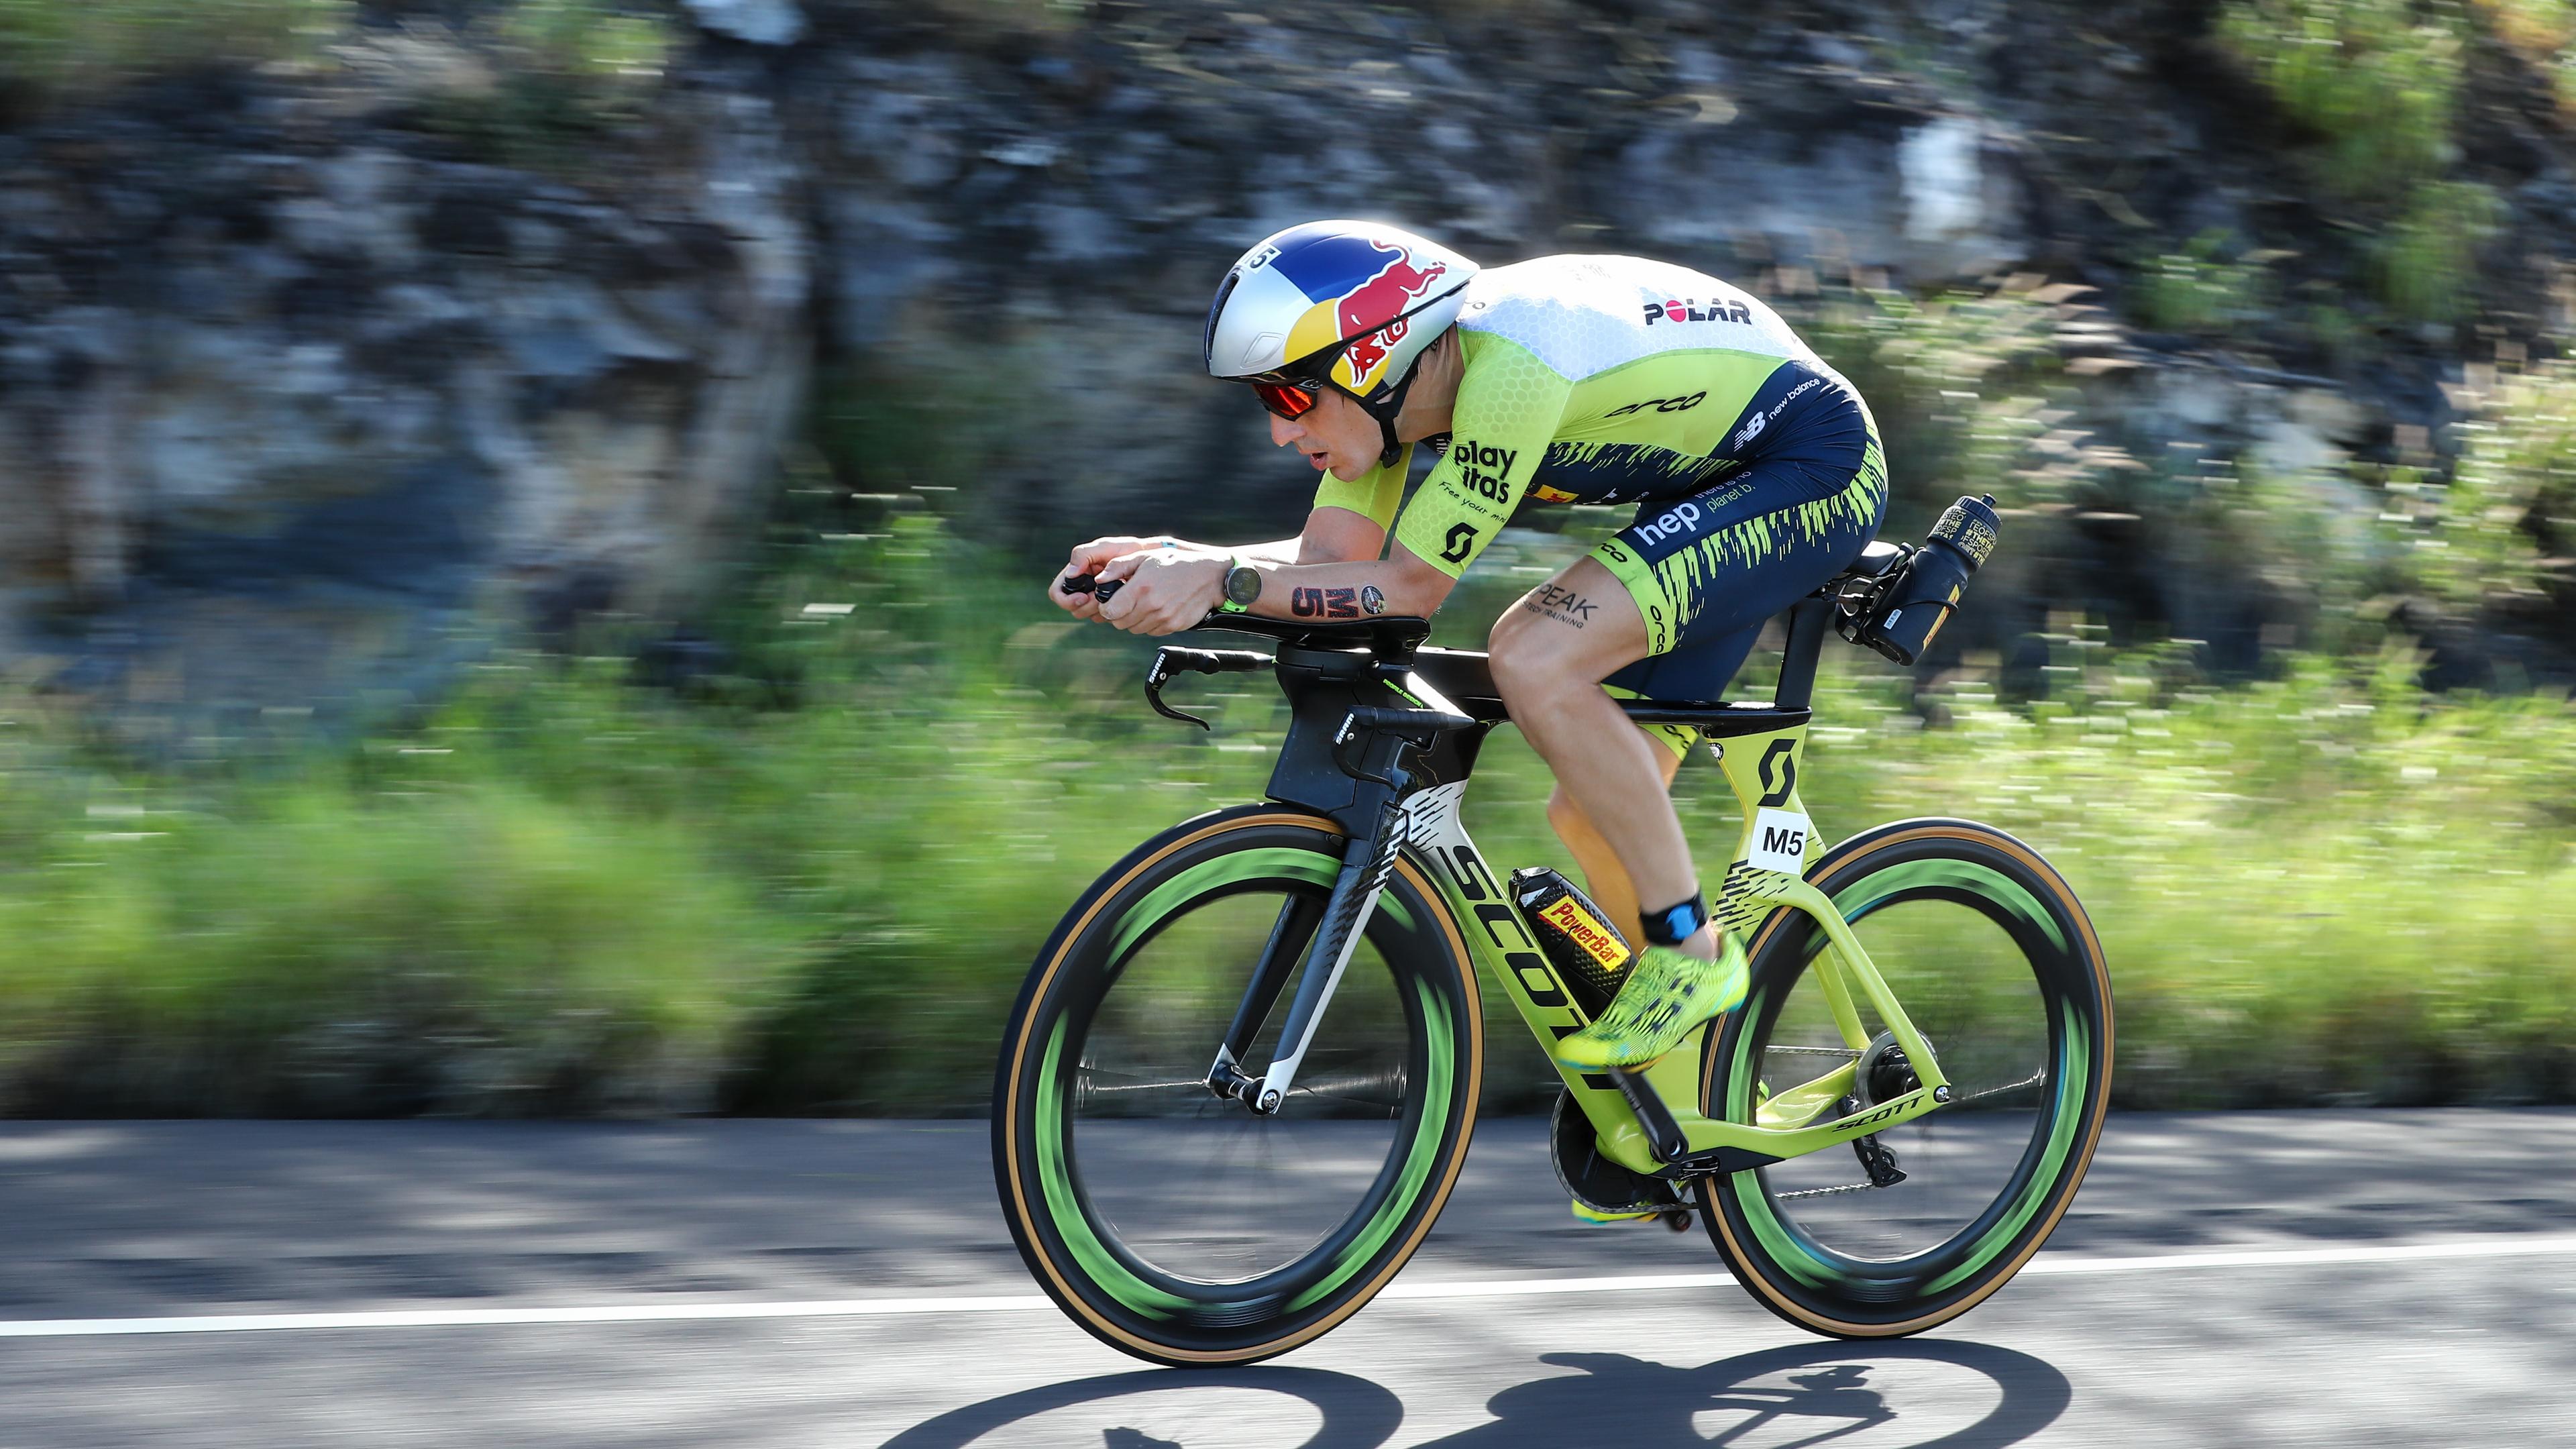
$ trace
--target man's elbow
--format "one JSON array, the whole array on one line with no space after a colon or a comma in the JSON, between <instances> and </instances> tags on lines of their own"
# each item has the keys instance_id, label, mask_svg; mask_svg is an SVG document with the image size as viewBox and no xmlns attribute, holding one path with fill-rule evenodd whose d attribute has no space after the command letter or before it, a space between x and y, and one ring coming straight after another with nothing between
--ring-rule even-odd
<instances>
[{"instance_id":1,"label":"man's elbow","mask_svg":"<svg viewBox=\"0 0 2576 1449\"><path fill-rule=\"evenodd\" d=\"M1426 563L1412 559L1395 559L1385 601L1385 612L1402 615L1428 617L1440 607L1455 586L1456 580Z\"/></svg>"}]
</instances>

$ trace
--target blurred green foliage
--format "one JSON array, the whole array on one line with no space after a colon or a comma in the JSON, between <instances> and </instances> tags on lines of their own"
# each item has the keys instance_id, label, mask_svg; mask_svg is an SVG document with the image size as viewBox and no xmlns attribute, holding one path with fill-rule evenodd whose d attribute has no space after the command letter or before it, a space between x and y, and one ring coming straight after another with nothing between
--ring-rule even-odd
<instances>
[{"instance_id":1,"label":"blurred green foliage","mask_svg":"<svg viewBox=\"0 0 2576 1449\"><path fill-rule=\"evenodd\" d=\"M417 102L420 125L458 143L478 159L531 169L578 173L596 163L591 149L602 131L646 118L670 58L682 42L672 18L661 5L613 0L505 0L446 38L450 64L412 67L420 77Z\"/></svg>"},{"instance_id":2,"label":"blurred green foliage","mask_svg":"<svg viewBox=\"0 0 2576 1449\"><path fill-rule=\"evenodd\" d=\"M2220 10L2213 34L2259 82L2283 115L2310 138L2312 168L2326 192L2344 202L2374 237L2362 259L2371 291L2398 323L2439 325L2457 322L2473 310L2480 249L2501 233L2509 213L2492 189L2469 180L2439 179L2461 156L2453 134L2471 32L2466 11L2438 0L2232 0ZM2548 70L2563 104L2576 93L2567 45L2575 32L2565 0L2479 0L2477 10L2500 43ZM2328 316L2310 340L2331 358L2351 351L2354 337ZM2142 284L2150 310L2173 299L2163 263Z\"/></svg>"},{"instance_id":3,"label":"blurred green foliage","mask_svg":"<svg viewBox=\"0 0 2576 1449\"><path fill-rule=\"evenodd\" d=\"M15 109L29 109L63 98L90 94L132 77L210 66L310 59L346 29L355 8L351 0L0 0L0 94L9 95Z\"/></svg>"},{"instance_id":4,"label":"blurred green foliage","mask_svg":"<svg viewBox=\"0 0 2576 1449\"><path fill-rule=\"evenodd\" d=\"M600 0L518 0L501 13L497 27L501 38L532 56L541 68L570 75L640 78L658 77L673 43L668 20L660 14Z\"/></svg>"},{"instance_id":5,"label":"blurred green foliage","mask_svg":"<svg viewBox=\"0 0 2576 1449\"><path fill-rule=\"evenodd\" d=\"M625 656L497 658L421 728L375 736L337 757L228 777L151 777L101 764L29 700L0 712L0 926L12 943L0 1071L14 1110L515 1112L719 1105L740 1110L974 1112L1001 1014L1058 912L1126 847L1190 813L1258 796L1283 719L1266 679L1195 686L1219 727L1206 736L1152 719L1134 693L1147 645L1060 619L911 498L866 536L788 541L735 622L744 646L707 671L646 685ZM2565 1099L2576 1094L2576 717L2562 701L2424 697L2402 645L2346 664L2307 657L2277 683L2211 689L2176 649L2112 658L2095 627L2050 635L2056 686L2046 702L2009 707L1974 669L1913 697L1910 678L1838 649L1821 689L1808 786L1829 836L1912 813L1985 817L2048 851L2083 895L2107 943L2120 993L2123 1102L2142 1106ZM1469 821L1499 863L1565 863L1543 826L1544 770L1508 731L1488 747ZM1455 643L1581 541L1515 532L1442 622ZM1734 802L1702 762L1676 792L1703 854L1732 840ZM1489 1087L1496 1110L1541 1102L1536 1050L1502 1048ZM1496 1042L1526 1037L1494 1000Z\"/></svg>"},{"instance_id":6,"label":"blurred green foliage","mask_svg":"<svg viewBox=\"0 0 2576 1449\"><path fill-rule=\"evenodd\" d=\"M2470 310L2478 250L2500 230L2506 208L2490 188L2472 182L2436 182L2417 187L2381 236L2375 259L2378 294L2400 318L2411 321L2445 323L2457 320Z\"/></svg>"},{"instance_id":7,"label":"blurred green foliage","mask_svg":"<svg viewBox=\"0 0 2576 1449\"><path fill-rule=\"evenodd\" d=\"M2417 574L2426 587L2464 605L2507 603L2516 596L2576 600L2576 370L2557 359L2523 374L2494 378L2477 418L2463 425L2463 453L2447 484L2415 478L2392 485L2392 521L2402 522L2406 540L2419 559Z\"/></svg>"},{"instance_id":8,"label":"blurred green foliage","mask_svg":"<svg viewBox=\"0 0 2576 1449\"><path fill-rule=\"evenodd\" d=\"M2453 11L2411 0L2231 0L2219 11L2215 36L2256 78L2285 116L2317 140L2316 174L2328 187L2348 197L2388 197L2440 169L2451 156L2450 128L2462 73L2463 28Z\"/></svg>"},{"instance_id":9,"label":"blurred green foliage","mask_svg":"<svg viewBox=\"0 0 2576 1449\"><path fill-rule=\"evenodd\" d=\"M2178 251L2159 254L2141 268L2132 301L2139 321L2155 331L2224 334L2263 318L2270 304L2268 279L2262 261L2252 258L2224 259L2229 238L2219 231L2203 232Z\"/></svg>"}]
</instances>

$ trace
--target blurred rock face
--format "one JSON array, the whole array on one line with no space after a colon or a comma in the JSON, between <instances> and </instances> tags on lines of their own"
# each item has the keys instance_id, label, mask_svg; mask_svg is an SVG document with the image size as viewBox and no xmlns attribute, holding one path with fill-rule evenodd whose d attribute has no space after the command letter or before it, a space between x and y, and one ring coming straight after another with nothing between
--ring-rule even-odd
<instances>
[{"instance_id":1,"label":"blurred rock face","mask_svg":"<svg viewBox=\"0 0 2576 1449\"><path fill-rule=\"evenodd\" d=\"M1052 36L947 34L891 10L706 1L689 11L704 26L653 101L653 153L609 147L565 178L457 161L348 88L265 81L215 120L114 104L0 142L0 572L0 649L139 720L427 693L494 611L548 623L591 609L676 610L733 539L793 428L815 347L915 408L977 380L994 390L952 418L1000 438L969 532L1295 526L1312 476L1267 448L1258 410L1199 376L1198 321L1224 263L1272 228L1326 214L1398 216L1493 264L1556 251L1647 251L1742 276L1857 270L1920 286L2007 269L2032 249L2011 147L1842 42L1787 21L1718 25L1684 6L1648 45L1633 25L1535 26L1350 7L1274 19L1200 6L1112 9Z\"/></svg>"},{"instance_id":2,"label":"blurred rock face","mask_svg":"<svg viewBox=\"0 0 2576 1449\"><path fill-rule=\"evenodd\" d=\"M543 620L579 608L668 606L740 521L800 404L808 361L809 236L786 199L794 179L766 102L739 95L693 97L692 153L616 171L622 195L580 190L518 172L409 155L359 127L345 144L293 112L196 133L139 119L91 120L0 152L0 362L0 646L56 667L58 682L114 705L132 723L338 702L434 685L478 609L498 603Z\"/></svg>"}]
</instances>

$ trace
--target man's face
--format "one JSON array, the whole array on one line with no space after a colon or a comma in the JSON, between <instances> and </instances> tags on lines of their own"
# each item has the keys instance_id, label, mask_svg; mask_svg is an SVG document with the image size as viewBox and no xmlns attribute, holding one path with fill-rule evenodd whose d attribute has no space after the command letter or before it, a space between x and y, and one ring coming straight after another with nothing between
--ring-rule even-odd
<instances>
[{"instance_id":1,"label":"man's face","mask_svg":"<svg viewBox=\"0 0 2576 1449\"><path fill-rule=\"evenodd\" d=\"M1271 433L1276 446L1294 445L1318 471L1328 471L1343 481L1356 481L1375 467L1384 443L1378 423L1348 395L1328 388L1319 392L1316 406L1294 421L1270 415Z\"/></svg>"}]
</instances>

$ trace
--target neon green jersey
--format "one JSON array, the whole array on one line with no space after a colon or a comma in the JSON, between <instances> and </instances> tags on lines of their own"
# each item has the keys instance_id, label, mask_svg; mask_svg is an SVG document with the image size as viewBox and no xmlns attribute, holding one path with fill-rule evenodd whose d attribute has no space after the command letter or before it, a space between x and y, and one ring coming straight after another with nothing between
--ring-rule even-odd
<instances>
[{"instance_id":1,"label":"neon green jersey","mask_svg":"<svg viewBox=\"0 0 2576 1449\"><path fill-rule=\"evenodd\" d=\"M1809 423L1847 416L1856 395L1767 305L1721 280L1672 264L1621 256L1554 256L1485 271L1474 278L1458 324L1464 359L1448 446L1399 519L1411 450L1355 481L1325 477L1314 503L1362 513L1393 532L1394 541L1455 578L1527 501L1612 503L1679 497L1703 492L1754 461L1796 448ZM1876 505L1854 488L1847 500L1826 502L1856 512Z\"/></svg>"}]
</instances>

